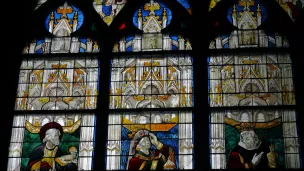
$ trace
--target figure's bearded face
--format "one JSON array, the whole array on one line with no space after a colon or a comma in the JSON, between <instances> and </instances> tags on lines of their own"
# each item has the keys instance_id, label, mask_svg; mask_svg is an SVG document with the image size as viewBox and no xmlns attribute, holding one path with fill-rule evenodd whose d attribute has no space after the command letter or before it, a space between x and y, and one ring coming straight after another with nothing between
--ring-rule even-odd
<instances>
[{"instance_id":1,"label":"figure's bearded face","mask_svg":"<svg viewBox=\"0 0 304 171\"><path fill-rule=\"evenodd\" d=\"M247 131L243 132L241 136L242 136L242 141L248 149L250 149L256 147L259 142L259 140L256 134L254 133L256 132L250 131Z\"/></svg>"},{"instance_id":2,"label":"figure's bearded face","mask_svg":"<svg viewBox=\"0 0 304 171\"><path fill-rule=\"evenodd\" d=\"M151 142L149 138L148 137L144 137L139 141L138 146L139 148L144 149L150 149L151 147Z\"/></svg>"}]
</instances>

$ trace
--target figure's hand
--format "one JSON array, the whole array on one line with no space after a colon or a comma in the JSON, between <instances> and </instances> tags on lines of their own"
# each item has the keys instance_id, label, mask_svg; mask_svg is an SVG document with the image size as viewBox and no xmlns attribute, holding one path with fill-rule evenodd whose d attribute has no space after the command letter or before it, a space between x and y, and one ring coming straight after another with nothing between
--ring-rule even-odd
<instances>
[{"instance_id":1,"label":"figure's hand","mask_svg":"<svg viewBox=\"0 0 304 171\"><path fill-rule=\"evenodd\" d=\"M252 161L251 161L253 165L255 165L259 164L260 161L264 152L263 151L257 155L256 152L254 155Z\"/></svg>"},{"instance_id":2,"label":"figure's hand","mask_svg":"<svg viewBox=\"0 0 304 171\"><path fill-rule=\"evenodd\" d=\"M152 133L149 133L151 143L157 147L159 145L159 141L158 141L156 136Z\"/></svg>"}]
</instances>

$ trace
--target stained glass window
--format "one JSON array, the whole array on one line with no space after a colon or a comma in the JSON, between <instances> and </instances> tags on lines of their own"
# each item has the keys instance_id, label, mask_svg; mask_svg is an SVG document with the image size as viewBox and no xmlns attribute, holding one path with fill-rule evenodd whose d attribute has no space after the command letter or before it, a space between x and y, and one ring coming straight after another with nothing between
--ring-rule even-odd
<instances>
[{"instance_id":1,"label":"stained glass window","mask_svg":"<svg viewBox=\"0 0 304 171\"><path fill-rule=\"evenodd\" d=\"M51 115L39 114L24 114L22 115L15 115L13 125L9 151L8 170L30 170L51 169L62 170L66 169L75 170L92 170L92 159L94 155L93 151L95 144L95 116L92 114L55 114Z\"/></svg>"},{"instance_id":2,"label":"stained glass window","mask_svg":"<svg viewBox=\"0 0 304 171\"><path fill-rule=\"evenodd\" d=\"M278 34L270 35L266 35L263 30L256 29L264 22L268 15L267 10L261 5L259 0L251 1L241 0L227 11L227 18L232 24L238 28L229 35L222 35L218 37L210 43L210 49L238 49L238 51L232 50L228 52L222 52L219 50L214 50L207 61L208 65L208 80L209 104L211 108L209 120L210 140L209 138L210 161L210 167L213 169L253 168L257 169L274 168L300 168L300 151L298 133L298 128L296 123L297 115L295 108L295 89L293 84L292 61L288 50L289 44L287 38ZM258 52L258 48L267 48L272 47L283 50L277 52L269 50L262 52ZM234 106L242 106L244 109L235 109ZM291 108L285 108L285 106L291 106ZM280 105L280 109L275 108Z\"/></svg>"},{"instance_id":3,"label":"stained glass window","mask_svg":"<svg viewBox=\"0 0 304 171\"><path fill-rule=\"evenodd\" d=\"M117 0L32 0L29 4L36 10L29 10L25 17L33 25L26 25L22 54L16 55L14 63L19 63L13 74L18 77L15 87L11 115L8 123L12 123L7 141L9 145L6 170L15 171L32 170L36 171L83 170L181 170L230 169L239 168L264 170L270 168L297 169L302 168L300 132L301 100L298 96L301 82L294 82L294 63L298 59L295 40L300 40L296 21L300 18L299 12L304 8L304 0ZM215 18L213 26L204 22L208 32L207 36L199 32L201 23L204 19L193 21L200 17ZM283 23L290 22L290 26L271 27L279 20ZM210 41L209 50L202 50L206 42ZM234 30L229 33L225 28ZM192 45L200 48L192 49Z\"/></svg>"}]
</instances>

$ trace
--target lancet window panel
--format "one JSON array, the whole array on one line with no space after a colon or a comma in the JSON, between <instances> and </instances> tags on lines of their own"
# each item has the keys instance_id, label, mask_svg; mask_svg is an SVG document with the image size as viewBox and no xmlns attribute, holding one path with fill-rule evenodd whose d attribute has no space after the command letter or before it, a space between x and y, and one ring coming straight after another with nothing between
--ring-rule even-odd
<instances>
[{"instance_id":1,"label":"lancet window panel","mask_svg":"<svg viewBox=\"0 0 304 171\"><path fill-rule=\"evenodd\" d=\"M20 68L19 80L16 99L15 110L55 110L78 109L95 109L97 100L99 80L98 81L99 71L99 63L97 57L76 57L72 58L62 57L55 57L51 59L44 58L26 59L23 60Z\"/></svg>"},{"instance_id":2,"label":"lancet window panel","mask_svg":"<svg viewBox=\"0 0 304 171\"><path fill-rule=\"evenodd\" d=\"M192 58L188 55L171 55L147 55L137 56L113 57L111 65L111 76L110 99L110 103L109 107L112 109L127 108L163 108L186 107L193 107L193 75Z\"/></svg>"},{"instance_id":3,"label":"lancet window panel","mask_svg":"<svg viewBox=\"0 0 304 171\"><path fill-rule=\"evenodd\" d=\"M108 125L108 130L106 158L106 170L138 170L145 169L149 170L178 169L193 169L193 156L194 132L192 123L193 119L192 111L176 111L148 112L140 111L138 112L116 112L109 115Z\"/></svg>"},{"instance_id":4,"label":"lancet window panel","mask_svg":"<svg viewBox=\"0 0 304 171\"><path fill-rule=\"evenodd\" d=\"M300 148L299 144L300 140L298 136L298 127L295 120L297 119L295 110L279 109L263 110L265 109L254 109L252 110L218 110L220 111L212 110L210 114L210 137L209 141L210 145L210 164L212 169L239 168L291 168L301 168ZM262 156L258 163L254 157L258 155Z\"/></svg>"},{"instance_id":5,"label":"lancet window panel","mask_svg":"<svg viewBox=\"0 0 304 171\"><path fill-rule=\"evenodd\" d=\"M261 106L284 105L295 105L295 91L293 83L292 66L290 57L288 53L278 52L270 52L268 53L213 53L208 59L209 101L210 107L217 106Z\"/></svg>"},{"instance_id":6,"label":"lancet window panel","mask_svg":"<svg viewBox=\"0 0 304 171\"><path fill-rule=\"evenodd\" d=\"M227 18L230 23L234 26L238 28L227 35L220 35L213 40L210 44L209 49L219 49L226 48L230 49L239 48L246 48L269 47L275 47L279 48L286 47L290 47L286 36L283 36L276 32L272 33L267 33L263 30L258 29L259 25L260 27L263 22L265 22L268 16L268 12L260 0L244 1L240 0L229 8L227 12ZM217 2L211 1L214 5Z\"/></svg>"},{"instance_id":7,"label":"lancet window panel","mask_svg":"<svg viewBox=\"0 0 304 171\"><path fill-rule=\"evenodd\" d=\"M95 143L95 126L96 118L94 114L54 114L50 115L42 114L18 114L14 116L12 132L9 150L8 166L7 170L12 170L16 171L25 170L33 170L45 168L53 170L63 170L67 169L76 170L92 170L93 168L94 151Z\"/></svg>"}]
</instances>

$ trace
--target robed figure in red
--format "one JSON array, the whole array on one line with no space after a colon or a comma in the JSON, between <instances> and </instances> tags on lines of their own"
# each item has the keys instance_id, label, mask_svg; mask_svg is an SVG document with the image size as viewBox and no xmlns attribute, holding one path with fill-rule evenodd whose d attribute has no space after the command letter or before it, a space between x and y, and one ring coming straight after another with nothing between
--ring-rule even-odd
<instances>
[{"instance_id":1,"label":"robed figure in red","mask_svg":"<svg viewBox=\"0 0 304 171\"><path fill-rule=\"evenodd\" d=\"M252 169L278 168L278 157L277 153L275 153L273 144L268 144L260 140L254 130L264 128L262 129L270 128L274 127L280 124L280 118L274 120L269 122L258 123L248 122L243 122L241 123L230 118L225 118L225 122L230 125L234 126L240 133L240 140L238 144L233 148L229 156L227 163L227 169L232 169L237 168Z\"/></svg>"},{"instance_id":2,"label":"robed figure in red","mask_svg":"<svg viewBox=\"0 0 304 171\"><path fill-rule=\"evenodd\" d=\"M174 152L173 148L166 145L160 142L154 134L149 132L148 130L139 130L134 136L134 137L131 142L130 147L129 155L133 156L129 158L127 169L130 170L159 170L174 169L176 168L174 156ZM152 145L154 145L156 149L155 150L151 149Z\"/></svg>"}]
</instances>

